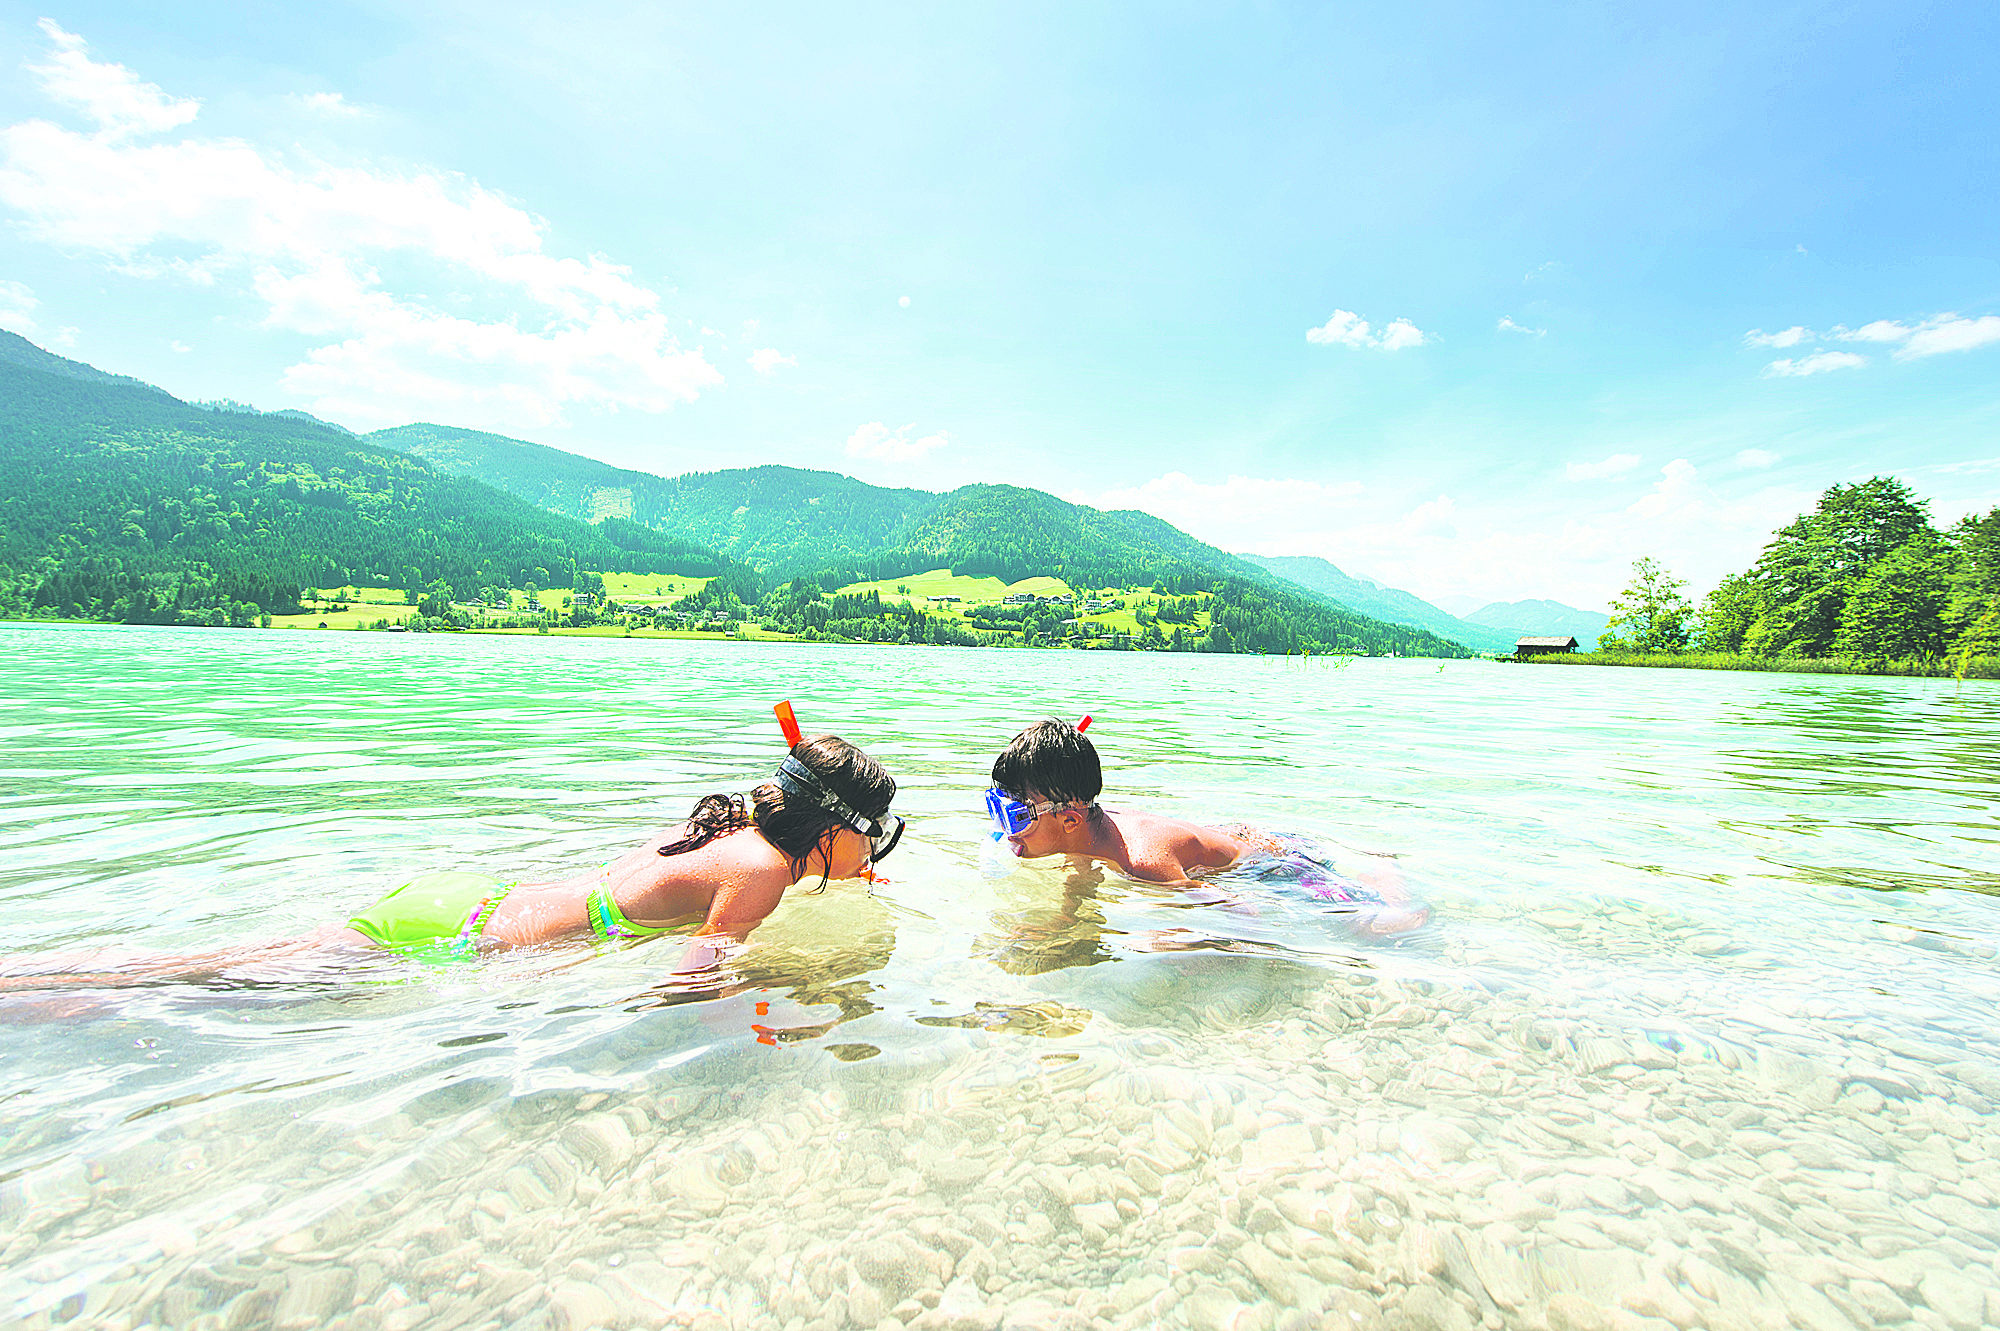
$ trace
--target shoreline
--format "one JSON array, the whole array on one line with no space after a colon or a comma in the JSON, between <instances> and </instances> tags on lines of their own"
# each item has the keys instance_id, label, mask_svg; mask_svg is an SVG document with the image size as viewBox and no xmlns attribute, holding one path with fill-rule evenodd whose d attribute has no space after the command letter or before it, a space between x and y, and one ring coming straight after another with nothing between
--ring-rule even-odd
<instances>
[{"instance_id":1,"label":"shoreline","mask_svg":"<svg viewBox=\"0 0 2000 1331\"><path fill-rule=\"evenodd\" d=\"M542 629L528 628L462 628L415 630L401 627L380 629L361 626L313 628L295 624L264 627L173 624L147 624L37 616L0 617L0 625L19 624L75 626L108 629L152 628L273 633L402 635L496 637L504 636L668 640L816 646L903 647L951 646L965 650L1046 651L1252 657L1269 660L1333 660L1343 656L1356 660L1481 661L1483 657L1432 657L1394 654L1324 653L1304 656L1257 652L1166 652L1132 647L1086 646L1074 642L1025 644L1010 638L975 644L901 643L756 632L748 636L688 629L627 631L615 625Z\"/></svg>"},{"instance_id":2,"label":"shoreline","mask_svg":"<svg viewBox=\"0 0 2000 1331\"><path fill-rule=\"evenodd\" d=\"M1960 666L1942 659L1889 662L1875 664L1832 658L1781 658L1753 657L1734 653L1582 652L1576 653L1551 653L1513 660L1514 664L1607 667L1622 667L1880 677L1903 677L1985 681L2000 680L2000 656L1974 656Z\"/></svg>"}]
</instances>

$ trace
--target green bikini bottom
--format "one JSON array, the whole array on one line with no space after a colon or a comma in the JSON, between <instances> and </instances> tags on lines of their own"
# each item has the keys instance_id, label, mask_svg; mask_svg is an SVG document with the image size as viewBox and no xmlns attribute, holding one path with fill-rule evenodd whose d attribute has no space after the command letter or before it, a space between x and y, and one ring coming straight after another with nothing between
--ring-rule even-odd
<instances>
[{"instance_id":1,"label":"green bikini bottom","mask_svg":"<svg viewBox=\"0 0 2000 1331\"><path fill-rule=\"evenodd\" d=\"M380 946L426 961L470 960L478 956L480 935L495 909L516 884L487 875L456 871L436 871L421 875L394 890L346 923ZM609 863L601 879L586 896L586 912L593 934L603 943L639 940L674 930L676 926L644 926L627 919L608 889Z\"/></svg>"},{"instance_id":2,"label":"green bikini bottom","mask_svg":"<svg viewBox=\"0 0 2000 1331\"><path fill-rule=\"evenodd\" d=\"M418 876L348 920L347 925L381 946L426 961L468 960L477 956L481 931L495 909L516 884L487 875L458 871L435 871Z\"/></svg>"}]
</instances>

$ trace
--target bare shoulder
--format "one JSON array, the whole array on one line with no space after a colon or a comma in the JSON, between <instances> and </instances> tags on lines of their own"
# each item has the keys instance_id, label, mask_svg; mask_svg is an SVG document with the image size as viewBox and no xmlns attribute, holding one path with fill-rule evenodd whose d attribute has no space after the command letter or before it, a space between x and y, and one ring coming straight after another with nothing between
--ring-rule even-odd
<instances>
[{"instance_id":1,"label":"bare shoulder","mask_svg":"<svg viewBox=\"0 0 2000 1331\"><path fill-rule=\"evenodd\" d=\"M1105 810L1106 819L1114 825L1125 854L1122 867L1130 876L1156 882L1184 881L1197 871L1221 868L1235 862L1246 851L1243 845L1220 828L1147 812Z\"/></svg>"}]
</instances>

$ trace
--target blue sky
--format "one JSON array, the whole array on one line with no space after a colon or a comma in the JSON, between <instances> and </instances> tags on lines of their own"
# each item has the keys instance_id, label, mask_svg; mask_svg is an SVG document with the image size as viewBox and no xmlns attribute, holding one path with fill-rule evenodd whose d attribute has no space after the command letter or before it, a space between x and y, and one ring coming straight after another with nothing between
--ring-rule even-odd
<instances>
[{"instance_id":1,"label":"blue sky","mask_svg":"<svg viewBox=\"0 0 2000 1331\"><path fill-rule=\"evenodd\" d=\"M776 461L937 490L976 480L1032 485L1099 506L1146 508L1227 549L1314 555L1452 605L1541 596L1600 606L1639 555L1659 557L1704 590L1831 483L1894 472L1950 518L2000 502L2000 268L1995 265L1995 12L1990 6L1850 3L1734 6L811 6L407 5L24 6L0 0L0 327L187 397L303 407L361 430L420 419L494 430L663 474Z\"/></svg>"}]
</instances>

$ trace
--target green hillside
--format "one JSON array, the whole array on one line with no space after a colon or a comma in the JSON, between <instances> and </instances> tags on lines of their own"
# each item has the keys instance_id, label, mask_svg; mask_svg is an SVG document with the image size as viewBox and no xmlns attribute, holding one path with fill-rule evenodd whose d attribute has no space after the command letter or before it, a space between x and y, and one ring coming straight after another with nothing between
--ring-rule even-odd
<instances>
[{"instance_id":1,"label":"green hillside","mask_svg":"<svg viewBox=\"0 0 2000 1331\"><path fill-rule=\"evenodd\" d=\"M554 515L467 477L443 475L405 454L298 418L201 411L152 387L66 362L46 367L9 344L0 360L0 614L36 613L137 622L240 623L296 609L302 588L363 582L424 589L441 582L463 597L486 585L570 585L579 568L724 576L755 596L756 577L719 554L632 522L607 522L594 527Z\"/></svg>"},{"instance_id":2,"label":"green hillside","mask_svg":"<svg viewBox=\"0 0 2000 1331\"><path fill-rule=\"evenodd\" d=\"M830 595L854 584L881 584L935 570L1007 583L1052 576L1076 587L1158 589L1162 595L1214 597L1216 605L1169 629L1108 639L1109 645L1204 650L1355 652L1442 656L1468 655L1460 643L1421 627L1383 623L1201 542L1149 513L1097 511L1031 488L973 484L943 495L873 486L835 473L771 466L662 478L620 469L534 444L477 432L422 425L376 432L368 440L409 450L445 470L473 472L515 494L574 517L614 511L743 560L780 586L758 602L730 603L719 589L700 604L701 612L755 619L769 630L872 641L957 643L995 640L966 635L964 617L904 605L892 596ZM1046 605L976 626L1021 644L1066 641L1063 621L1074 613Z\"/></svg>"},{"instance_id":3,"label":"green hillside","mask_svg":"<svg viewBox=\"0 0 2000 1331\"><path fill-rule=\"evenodd\" d=\"M472 475L541 507L587 522L618 515L722 552L782 579L873 554L895 544L899 528L937 504L940 497L925 491L876 487L836 473L764 466L667 478L620 468L541 445L471 430L420 424L373 432L368 441L405 451L448 473Z\"/></svg>"},{"instance_id":4,"label":"green hillside","mask_svg":"<svg viewBox=\"0 0 2000 1331\"><path fill-rule=\"evenodd\" d=\"M135 378L111 374L84 363L68 359L47 351L15 333L0 330L0 363L20 366L58 376L92 383L124 385L141 389L163 397L168 396L165 391Z\"/></svg>"},{"instance_id":5,"label":"green hillside","mask_svg":"<svg viewBox=\"0 0 2000 1331\"><path fill-rule=\"evenodd\" d=\"M489 618L455 602L509 603L502 591L531 585L592 591L592 605L532 615L536 628L743 624L828 640L1109 647L1172 650L1466 655L1460 645L1424 630L1379 622L1266 573L1141 512L1103 513L1030 488L971 485L946 495L871 486L833 473L770 466L661 479L496 435L420 424L360 438L300 414L206 409L12 339L0 345L0 612L154 623L241 624L298 612L305 589L357 586L404 588L431 622L476 628ZM844 587L938 570L1013 584L1047 576L1081 588L1133 590L1133 609L1108 615L1056 600L943 611ZM676 574L705 581L673 605L623 605L597 574Z\"/></svg>"}]
</instances>

